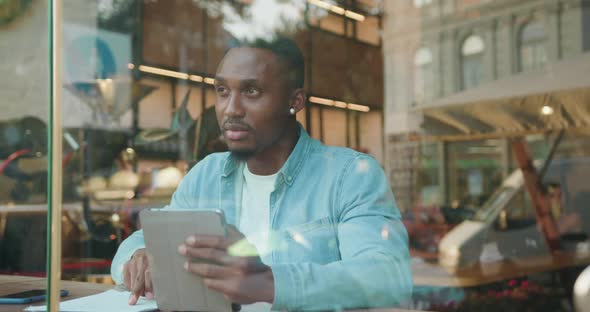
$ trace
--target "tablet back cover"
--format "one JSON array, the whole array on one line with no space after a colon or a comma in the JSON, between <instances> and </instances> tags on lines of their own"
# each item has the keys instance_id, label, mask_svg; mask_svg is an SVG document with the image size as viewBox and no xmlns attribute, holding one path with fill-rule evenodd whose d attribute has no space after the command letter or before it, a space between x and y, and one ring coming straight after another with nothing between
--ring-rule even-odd
<instances>
[{"instance_id":1,"label":"tablet back cover","mask_svg":"<svg viewBox=\"0 0 590 312\"><path fill-rule=\"evenodd\" d=\"M160 210L143 210L140 215L152 276L154 290L159 309L163 310L186 311L231 311L231 303L221 294L206 287L199 276L185 271L183 267L186 258L178 254L177 249L189 235L197 234L204 235L226 235L226 228L222 213L213 211L179 210L164 209Z\"/></svg>"}]
</instances>

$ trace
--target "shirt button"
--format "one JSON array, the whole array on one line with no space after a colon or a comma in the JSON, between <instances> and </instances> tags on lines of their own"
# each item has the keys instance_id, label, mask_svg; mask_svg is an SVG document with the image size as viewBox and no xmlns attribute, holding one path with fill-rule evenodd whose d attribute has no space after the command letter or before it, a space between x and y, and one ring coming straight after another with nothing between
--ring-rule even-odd
<instances>
[{"instance_id":1,"label":"shirt button","mask_svg":"<svg viewBox=\"0 0 590 312\"><path fill-rule=\"evenodd\" d=\"M287 179L287 181L290 181L288 182L292 181L292 177L290 176L288 176Z\"/></svg>"}]
</instances>

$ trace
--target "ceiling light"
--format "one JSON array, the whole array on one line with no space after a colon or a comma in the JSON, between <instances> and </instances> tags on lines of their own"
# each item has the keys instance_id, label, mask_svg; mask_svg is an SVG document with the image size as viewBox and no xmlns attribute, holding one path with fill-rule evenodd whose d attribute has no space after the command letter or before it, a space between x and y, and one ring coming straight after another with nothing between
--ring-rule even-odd
<instances>
[{"instance_id":1,"label":"ceiling light","mask_svg":"<svg viewBox=\"0 0 590 312\"><path fill-rule=\"evenodd\" d=\"M353 110L363 112L368 112L370 111L370 107L368 106L350 103L346 103L342 101L336 101L325 98L320 97L310 96L309 101L313 103L345 109Z\"/></svg>"},{"instance_id":2,"label":"ceiling light","mask_svg":"<svg viewBox=\"0 0 590 312\"><path fill-rule=\"evenodd\" d=\"M346 10L340 7L336 6L333 6L329 9L333 12L340 15L344 15L346 11Z\"/></svg>"},{"instance_id":3,"label":"ceiling light","mask_svg":"<svg viewBox=\"0 0 590 312\"><path fill-rule=\"evenodd\" d=\"M334 106L340 108L345 108L343 109L347 108L347 103L340 101L335 101L334 104Z\"/></svg>"},{"instance_id":4,"label":"ceiling light","mask_svg":"<svg viewBox=\"0 0 590 312\"><path fill-rule=\"evenodd\" d=\"M541 108L541 114L546 116L551 115L554 113L554 109L550 106L546 105Z\"/></svg>"},{"instance_id":5,"label":"ceiling light","mask_svg":"<svg viewBox=\"0 0 590 312\"><path fill-rule=\"evenodd\" d=\"M185 80L189 78L189 74L174 71L162 69L154 67L142 65L140 65L139 68L140 71L167 76L180 79L185 79Z\"/></svg>"},{"instance_id":6,"label":"ceiling light","mask_svg":"<svg viewBox=\"0 0 590 312\"><path fill-rule=\"evenodd\" d=\"M365 16L361 14L348 10L345 9L341 7L334 5L322 0L308 0L308 3L312 4L326 10L332 11L333 13L345 16L351 19L353 19L362 22L365 20Z\"/></svg>"},{"instance_id":7,"label":"ceiling light","mask_svg":"<svg viewBox=\"0 0 590 312\"><path fill-rule=\"evenodd\" d=\"M190 75L189 78L190 80L198 82L203 82L203 77L196 75Z\"/></svg>"},{"instance_id":8,"label":"ceiling light","mask_svg":"<svg viewBox=\"0 0 590 312\"><path fill-rule=\"evenodd\" d=\"M311 96L309 99L311 103L312 102L318 104L330 106L333 106L335 101L327 99L318 97Z\"/></svg>"},{"instance_id":9,"label":"ceiling light","mask_svg":"<svg viewBox=\"0 0 590 312\"><path fill-rule=\"evenodd\" d=\"M370 111L370 107L363 105L349 103L348 105L348 109L364 112L368 112Z\"/></svg>"},{"instance_id":10,"label":"ceiling light","mask_svg":"<svg viewBox=\"0 0 590 312\"><path fill-rule=\"evenodd\" d=\"M191 80L197 82L204 82L212 85L216 82L214 78L207 77L205 78L199 75L190 75L186 73L175 71L149 66L143 65L139 65L138 68L140 71L153 74L165 76L186 80ZM127 68L131 69L136 68L134 64L129 63Z\"/></svg>"},{"instance_id":11,"label":"ceiling light","mask_svg":"<svg viewBox=\"0 0 590 312\"><path fill-rule=\"evenodd\" d=\"M346 16L352 19L354 19L358 21L363 22L365 20L365 16L362 15L352 11L348 10L346 10L345 15Z\"/></svg>"},{"instance_id":12,"label":"ceiling light","mask_svg":"<svg viewBox=\"0 0 590 312\"><path fill-rule=\"evenodd\" d=\"M318 0L308 0L308 2L319 7L324 9L329 10L331 6L332 5L324 1Z\"/></svg>"}]
</instances>

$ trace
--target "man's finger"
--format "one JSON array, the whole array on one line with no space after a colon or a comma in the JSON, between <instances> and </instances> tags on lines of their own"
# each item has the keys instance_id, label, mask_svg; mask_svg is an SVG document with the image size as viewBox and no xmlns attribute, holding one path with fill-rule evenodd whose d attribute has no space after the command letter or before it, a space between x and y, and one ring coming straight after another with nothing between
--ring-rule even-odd
<instances>
[{"instance_id":1,"label":"man's finger","mask_svg":"<svg viewBox=\"0 0 590 312\"><path fill-rule=\"evenodd\" d=\"M215 279L234 276L239 273L239 272L226 267L221 266L212 264L198 263L194 263L186 262L184 266L185 270L203 277Z\"/></svg>"},{"instance_id":2,"label":"man's finger","mask_svg":"<svg viewBox=\"0 0 590 312\"><path fill-rule=\"evenodd\" d=\"M144 294L145 288L145 275L144 271L145 269L142 264L141 266L140 264L136 273L132 290L132 293L137 295L140 296Z\"/></svg>"},{"instance_id":3,"label":"man's finger","mask_svg":"<svg viewBox=\"0 0 590 312\"><path fill-rule=\"evenodd\" d=\"M127 289L131 289L131 277L129 265L130 266L129 261L128 260L124 265L123 269L124 279L124 284Z\"/></svg>"},{"instance_id":4,"label":"man's finger","mask_svg":"<svg viewBox=\"0 0 590 312\"><path fill-rule=\"evenodd\" d=\"M133 289L135 281L137 271L137 267L136 260L132 259L128 261L129 281L129 285L128 289L131 291Z\"/></svg>"},{"instance_id":5,"label":"man's finger","mask_svg":"<svg viewBox=\"0 0 590 312\"><path fill-rule=\"evenodd\" d=\"M139 297L137 295L133 294L131 294L128 302L129 305L135 305L139 299Z\"/></svg>"},{"instance_id":6,"label":"man's finger","mask_svg":"<svg viewBox=\"0 0 590 312\"><path fill-rule=\"evenodd\" d=\"M146 298L150 300L154 298L154 293L153 288L151 275L151 271L149 269L145 271L145 279L144 277L145 285L145 292Z\"/></svg>"},{"instance_id":7,"label":"man's finger","mask_svg":"<svg viewBox=\"0 0 590 312\"><path fill-rule=\"evenodd\" d=\"M225 237L221 236L191 235L185 241L186 245L192 247L211 248L222 249L226 249L231 243Z\"/></svg>"},{"instance_id":8,"label":"man's finger","mask_svg":"<svg viewBox=\"0 0 590 312\"><path fill-rule=\"evenodd\" d=\"M140 296L144 295L145 291L145 275L144 271L146 270L145 264L143 258L138 258L136 262L137 267L135 277L133 281L132 295L130 301L131 304L135 304Z\"/></svg>"},{"instance_id":9,"label":"man's finger","mask_svg":"<svg viewBox=\"0 0 590 312\"><path fill-rule=\"evenodd\" d=\"M214 248L195 248L186 246L186 255L192 258L196 259L200 259L213 261L222 263L226 257L229 257L225 251Z\"/></svg>"}]
</instances>

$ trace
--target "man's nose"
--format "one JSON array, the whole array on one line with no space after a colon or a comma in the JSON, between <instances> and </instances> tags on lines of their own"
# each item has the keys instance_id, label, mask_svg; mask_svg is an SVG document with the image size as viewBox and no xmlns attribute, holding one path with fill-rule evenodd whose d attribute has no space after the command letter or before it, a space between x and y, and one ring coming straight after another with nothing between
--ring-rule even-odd
<instances>
[{"instance_id":1,"label":"man's nose","mask_svg":"<svg viewBox=\"0 0 590 312\"><path fill-rule=\"evenodd\" d=\"M239 94L235 93L233 93L229 98L225 113L228 117L242 117L246 114L245 113Z\"/></svg>"}]
</instances>

